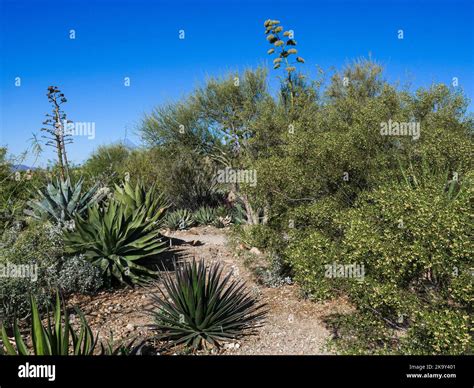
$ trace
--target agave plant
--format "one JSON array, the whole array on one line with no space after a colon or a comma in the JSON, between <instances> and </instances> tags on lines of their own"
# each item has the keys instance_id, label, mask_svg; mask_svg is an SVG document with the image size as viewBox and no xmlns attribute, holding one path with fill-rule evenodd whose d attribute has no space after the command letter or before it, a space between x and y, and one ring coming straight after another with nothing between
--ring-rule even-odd
<instances>
[{"instance_id":1,"label":"agave plant","mask_svg":"<svg viewBox=\"0 0 474 388\"><path fill-rule=\"evenodd\" d=\"M97 336L94 336L90 327L82 312L76 308L76 312L80 319L79 330L75 330L70 323L70 318L63 302L64 313L61 312L61 301L58 292L56 298L56 302L53 314L53 325L51 322L51 317L48 311L47 322L43 327L35 297L31 297L31 338L34 355L92 355L97 345ZM0 348L0 353L5 353L9 355L30 355L30 351L23 340L21 336L17 321L15 321L13 327L15 342L15 347L13 346L8 337L5 327L2 324L1 335L3 345L5 349Z\"/></svg>"},{"instance_id":2,"label":"agave plant","mask_svg":"<svg viewBox=\"0 0 474 388\"><path fill-rule=\"evenodd\" d=\"M150 326L158 332L157 339L170 341L174 345L182 344L195 350L210 346L220 347L220 342L238 338L259 325L266 312L263 304L258 304L256 299L245 288L245 284L231 279L231 272L227 276L222 276L223 268L221 264L213 264L208 268L202 260L198 263L194 260L176 267L176 276L172 277L169 273L163 274L163 288L159 288L160 293L151 296L157 310L148 310L154 316L156 324Z\"/></svg>"},{"instance_id":3,"label":"agave plant","mask_svg":"<svg viewBox=\"0 0 474 388\"><path fill-rule=\"evenodd\" d=\"M193 216L194 222L195 220L197 224L202 225L209 225L213 223L215 221L216 217L216 213L215 209L205 206L203 206L194 212Z\"/></svg>"},{"instance_id":4,"label":"agave plant","mask_svg":"<svg viewBox=\"0 0 474 388\"><path fill-rule=\"evenodd\" d=\"M112 200L105 209L101 209L96 205L88 209L88 218L76 217L76 229L65 234L66 251L70 253L83 253L86 259L100 268L105 278L110 280L115 279L122 283L135 284L144 283L156 273L143 265L143 261L153 258L166 250L166 245L154 226L154 218L148 219L146 210L141 206L132 211L118 202Z\"/></svg>"},{"instance_id":5,"label":"agave plant","mask_svg":"<svg viewBox=\"0 0 474 388\"><path fill-rule=\"evenodd\" d=\"M229 226L232 222L232 215L228 213L228 209L224 206L219 206L216 210L216 217L213 223L214 226L218 228L223 228Z\"/></svg>"},{"instance_id":6,"label":"agave plant","mask_svg":"<svg viewBox=\"0 0 474 388\"><path fill-rule=\"evenodd\" d=\"M76 184L72 184L69 178L65 180L57 180L48 184L44 191L38 190L40 198L36 200L32 200L27 202L29 209L25 209L25 213L37 219L49 219L62 224L66 222L74 219L76 215L81 215L94 203L100 199L100 195L98 195L98 185L94 186L86 192L82 193L83 178L79 179Z\"/></svg>"},{"instance_id":7,"label":"agave plant","mask_svg":"<svg viewBox=\"0 0 474 388\"><path fill-rule=\"evenodd\" d=\"M247 215L245 210L241 204L240 203L236 203L231 209L230 216L231 214L232 222L233 224L238 225L245 224L247 219Z\"/></svg>"},{"instance_id":8,"label":"agave plant","mask_svg":"<svg viewBox=\"0 0 474 388\"><path fill-rule=\"evenodd\" d=\"M168 228L175 230L183 230L188 228L193 225L193 221L194 222L192 213L185 209L179 209L175 211L168 214L165 220L164 225Z\"/></svg>"},{"instance_id":9,"label":"agave plant","mask_svg":"<svg viewBox=\"0 0 474 388\"><path fill-rule=\"evenodd\" d=\"M133 187L128 181L121 187L115 184L115 189L114 198L125 206L127 206L130 213L141 207L145 209L146 215L148 219L153 219L154 223L159 227L162 223L165 214L169 204L164 195L159 193L155 185L154 185L148 189L140 182Z\"/></svg>"}]
</instances>

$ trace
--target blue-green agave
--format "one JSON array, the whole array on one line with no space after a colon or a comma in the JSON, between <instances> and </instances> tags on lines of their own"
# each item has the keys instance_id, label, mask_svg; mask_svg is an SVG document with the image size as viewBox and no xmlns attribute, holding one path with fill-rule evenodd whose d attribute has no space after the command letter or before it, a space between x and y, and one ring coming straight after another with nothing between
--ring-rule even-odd
<instances>
[{"instance_id":1,"label":"blue-green agave","mask_svg":"<svg viewBox=\"0 0 474 388\"><path fill-rule=\"evenodd\" d=\"M37 219L48 219L58 223L63 223L73 220L77 215L81 215L94 203L101 199L98 193L98 185L94 186L85 193L82 192L83 178L79 179L74 185L69 178L65 180L57 180L48 184L44 191L38 189L39 199L31 200L27 202L28 209L24 210L26 214Z\"/></svg>"}]
</instances>

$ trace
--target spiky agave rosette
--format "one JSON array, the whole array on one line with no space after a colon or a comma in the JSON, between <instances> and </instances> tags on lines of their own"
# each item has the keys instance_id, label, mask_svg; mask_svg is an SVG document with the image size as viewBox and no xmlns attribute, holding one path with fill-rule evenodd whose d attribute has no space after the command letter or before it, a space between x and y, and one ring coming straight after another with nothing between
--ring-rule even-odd
<instances>
[{"instance_id":1,"label":"spiky agave rosette","mask_svg":"<svg viewBox=\"0 0 474 388\"><path fill-rule=\"evenodd\" d=\"M151 296L157 310L147 310L155 319L156 323L150 327L158 332L157 339L171 342L172 345L183 345L194 350L211 347L221 347L221 342L239 338L261 325L266 314L265 304L260 304L245 288L245 283L231 279L232 273L223 276L223 264L215 263L208 267L201 259L198 264L195 259L175 266L175 277L167 272L162 275L163 287L158 286L159 292Z\"/></svg>"}]
</instances>

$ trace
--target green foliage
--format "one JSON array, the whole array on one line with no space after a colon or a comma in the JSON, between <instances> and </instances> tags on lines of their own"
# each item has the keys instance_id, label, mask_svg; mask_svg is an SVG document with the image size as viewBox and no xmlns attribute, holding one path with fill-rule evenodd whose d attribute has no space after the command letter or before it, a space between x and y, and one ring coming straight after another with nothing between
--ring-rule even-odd
<instances>
[{"instance_id":1,"label":"green foliage","mask_svg":"<svg viewBox=\"0 0 474 388\"><path fill-rule=\"evenodd\" d=\"M166 227L172 230L182 230L187 229L193 225L194 221L193 214L186 209L179 209L172 212L168 213L165 219L164 224Z\"/></svg>"},{"instance_id":2,"label":"green foliage","mask_svg":"<svg viewBox=\"0 0 474 388\"><path fill-rule=\"evenodd\" d=\"M95 293L102 285L102 279L97 268L89 263L81 256L70 257L65 255L62 237L63 232L60 227L56 225L35 223L30 225L24 230L16 226L7 229L1 238L0 265L6 268L13 265L22 265L33 270L29 276L19 277L4 276L0 277L0 314L4 319L6 325L11 325L14 316L23 319L29 315L30 306L25 295L32 295L41 309L46 307L53 297L55 289L59 289L64 294L77 292L86 293Z\"/></svg>"},{"instance_id":3,"label":"green foliage","mask_svg":"<svg viewBox=\"0 0 474 388\"><path fill-rule=\"evenodd\" d=\"M124 173L128 171L123 167L133 152L130 149L121 143L98 147L84 164L82 167L82 172L89 180L100 181L105 185L109 185L120 182L124 177Z\"/></svg>"},{"instance_id":4,"label":"green foliage","mask_svg":"<svg viewBox=\"0 0 474 388\"><path fill-rule=\"evenodd\" d=\"M31 306L31 338L33 351L34 355L40 356L49 355L92 355L97 343L97 337L94 336L82 312L76 308L76 314L80 317L79 330L75 329L71 324L69 315L65 306L61 307L61 300L57 292L55 308L53 312L52 321L48 312L47 322L44 327L37 304L33 296L30 300ZM17 321L15 321L14 326L15 347L11 344L5 328L2 324L2 341L5 348L4 353L11 355L30 355L30 352L21 336Z\"/></svg>"},{"instance_id":5,"label":"green foliage","mask_svg":"<svg viewBox=\"0 0 474 388\"><path fill-rule=\"evenodd\" d=\"M316 216L315 220L310 222L314 230L300 235L294 234L286 253L287 259L292 266L296 279L310 295L320 300L340 294L346 294L358 310L359 318L350 320L350 334L339 342L346 350L355 344L351 338L356 334L360 338L362 331L366 340L358 344L359 350L376 353L381 350L418 354L456 354L465 353L472 349L472 323L467 318L472 315L472 277L470 273L473 261L469 254L474 248L470 234L468 209L473 190L471 175L460 176L456 195L452 182L447 183L446 175L433 172L430 176L425 172L400 183L386 183L374 191L361 194L354 207L334 213L329 208L319 207L319 212L309 212L309 217ZM356 263L364 266L366 276L361 280L350 278L331 278L327 276L325 266L333 263L351 264ZM367 326L361 329L362 322L374 321L374 332ZM389 331L398 331L399 340L394 340ZM324 217L318 217L324 209L328 211ZM435 329L436 322L442 326L442 330ZM386 333L381 338L380 331Z\"/></svg>"},{"instance_id":6,"label":"green foliage","mask_svg":"<svg viewBox=\"0 0 474 388\"><path fill-rule=\"evenodd\" d=\"M30 199L30 192L36 187L46 184L46 177L47 173L43 170L38 169L29 171L14 171L14 164L20 164L23 158L17 158L13 160L7 157L7 147L0 147L0 234L15 223L24 222L25 217L23 211L27 201Z\"/></svg>"},{"instance_id":7,"label":"green foliage","mask_svg":"<svg viewBox=\"0 0 474 388\"><path fill-rule=\"evenodd\" d=\"M155 221L162 215L158 213L151 219L147 217L147 210L142 206L130 211L128 207L112 200L105 209L101 209L96 205L88 209L88 218L76 217L76 230L65 234L66 251L73 254L81 253L93 264L99 267L105 279L109 281L116 280L122 283L140 284L145 282L156 273L143 265L166 250L165 243L156 230Z\"/></svg>"},{"instance_id":8,"label":"green foliage","mask_svg":"<svg viewBox=\"0 0 474 388\"><path fill-rule=\"evenodd\" d=\"M267 249L270 250L275 247L281 238L280 237L277 232L268 226L264 225L246 225L238 229L238 239L244 244L248 247L256 247L263 250Z\"/></svg>"},{"instance_id":9,"label":"green foliage","mask_svg":"<svg viewBox=\"0 0 474 388\"><path fill-rule=\"evenodd\" d=\"M88 261L82 254L70 257L64 257L61 261L57 275L54 279L55 287L59 289L64 294L78 293L83 294L92 294L99 290L103 285L103 280L99 269Z\"/></svg>"},{"instance_id":10,"label":"green foliage","mask_svg":"<svg viewBox=\"0 0 474 388\"><path fill-rule=\"evenodd\" d=\"M216 214L216 210L214 208L206 207L202 207L200 208L194 212L193 217L194 221L199 225L211 225L215 220L217 216Z\"/></svg>"},{"instance_id":11,"label":"green foliage","mask_svg":"<svg viewBox=\"0 0 474 388\"><path fill-rule=\"evenodd\" d=\"M137 183L134 188L129 182L125 182L122 188L121 186L115 185L114 198L127 208L129 213L131 213L139 208L143 208L145 212L147 219L152 220L157 226L161 225L166 211L169 206L167 200L163 194L158 192L156 185L152 185L150 188L146 188L142 182Z\"/></svg>"},{"instance_id":12,"label":"green foliage","mask_svg":"<svg viewBox=\"0 0 474 388\"><path fill-rule=\"evenodd\" d=\"M98 186L93 187L83 194L82 189L83 179L81 178L77 183L72 184L69 178L66 180L57 180L48 184L44 191L38 190L39 196L39 200L32 200L28 202L29 209L24 212L36 219L44 220L47 219L63 224L66 222L74 219L76 215L81 215L94 203L101 199L98 190Z\"/></svg>"},{"instance_id":13,"label":"green foliage","mask_svg":"<svg viewBox=\"0 0 474 388\"><path fill-rule=\"evenodd\" d=\"M421 354L425 355L440 354L446 355L471 353L473 349L473 345L472 332L473 328L472 315L470 317L466 311L458 311L447 308L446 309L433 311L427 310L418 311L414 314L412 323L402 344L402 352L410 354Z\"/></svg>"},{"instance_id":14,"label":"green foliage","mask_svg":"<svg viewBox=\"0 0 474 388\"><path fill-rule=\"evenodd\" d=\"M245 288L244 284L231 280L232 273L222 276L223 267L219 264L213 264L208 268L202 260L197 264L193 259L192 263L187 262L176 268L176 278L168 274L163 274L163 289L152 297L157 309L151 312L155 316L156 323L153 327L158 331L158 339L171 341L175 345L183 345L198 349L209 345L219 347L221 341L238 338L257 325L265 315L264 305L258 304L255 298Z\"/></svg>"}]
</instances>

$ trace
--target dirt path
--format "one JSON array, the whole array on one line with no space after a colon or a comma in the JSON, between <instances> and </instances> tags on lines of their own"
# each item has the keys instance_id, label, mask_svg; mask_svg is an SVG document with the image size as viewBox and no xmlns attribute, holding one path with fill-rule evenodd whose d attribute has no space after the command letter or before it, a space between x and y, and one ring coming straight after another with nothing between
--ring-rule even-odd
<instances>
[{"instance_id":1,"label":"dirt path","mask_svg":"<svg viewBox=\"0 0 474 388\"><path fill-rule=\"evenodd\" d=\"M267 305L269 312L264 325L253 335L247 336L235 343L225 344L224 354L267 355L303 355L328 354L325 344L331 335L322 322L325 315L337 308L334 303L320 304L301 299L296 285L287 285L276 288L270 288L257 284L254 276L245 266L241 257L232 253L228 247L225 232L211 227L200 227L167 235L180 245L173 245L172 251L181 257L203 259L210 262L215 261L223 262L227 270L232 272L235 278L244 280L249 288ZM124 339L131 336L149 337L151 334L145 325L152 323L152 319L144 314L143 310L151 307L149 297L150 293L157 291L154 287L110 291L91 297L80 296L70 302L78 304L88 317L93 328L100 331L101 338L108 338L111 330L115 339Z\"/></svg>"}]
</instances>

